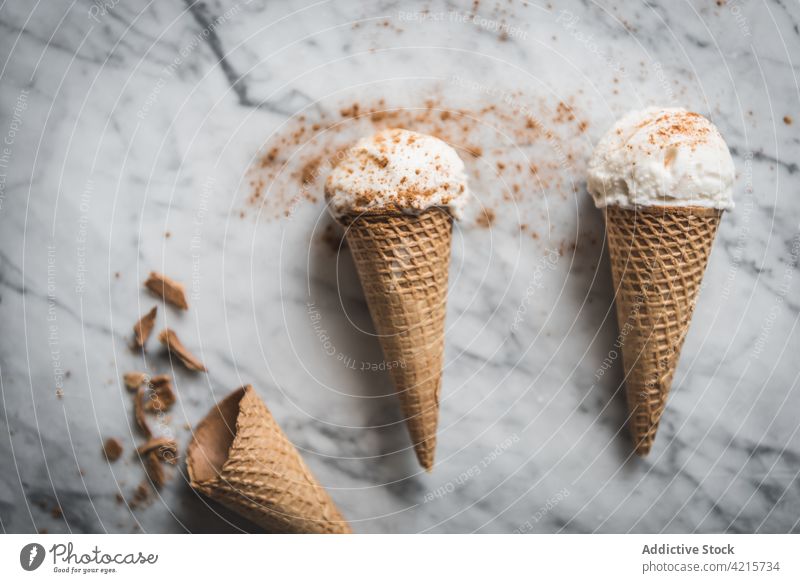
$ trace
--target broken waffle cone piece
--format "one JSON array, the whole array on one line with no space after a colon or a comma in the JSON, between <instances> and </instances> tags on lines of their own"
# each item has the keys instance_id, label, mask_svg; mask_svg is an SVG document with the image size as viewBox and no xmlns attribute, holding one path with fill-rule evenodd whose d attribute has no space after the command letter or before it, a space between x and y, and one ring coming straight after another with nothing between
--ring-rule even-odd
<instances>
[{"instance_id":1,"label":"broken waffle cone piece","mask_svg":"<svg viewBox=\"0 0 800 583\"><path fill-rule=\"evenodd\" d=\"M176 401L176 397L172 387L171 377L165 374L153 376L150 380L144 405L145 411L153 413L165 412L169 410Z\"/></svg>"},{"instance_id":2,"label":"broken waffle cone piece","mask_svg":"<svg viewBox=\"0 0 800 583\"><path fill-rule=\"evenodd\" d=\"M610 206L605 210L607 235L613 280L616 292L616 306L620 335L623 339L622 350L630 429L637 454L646 455L651 449L666 402L687 332L722 212L716 209L685 207L648 207L633 209Z\"/></svg>"},{"instance_id":3,"label":"broken waffle cone piece","mask_svg":"<svg viewBox=\"0 0 800 583\"><path fill-rule=\"evenodd\" d=\"M144 456L145 470L155 489L159 491L168 480L157 451L153 450Z\"/></svg>"},{"instance_id":4,"label":"broken waffle cone piece","mask_svg":"<svg viewBox=\"0 0 800 583\"><path fill-rule=\"evenodd\" d=\"M150 311L142 316L133 327L134 337L134 345L140 348L143 348L151 334L155 324L157 312L157 306L154 306Z\"/></svg>"},{"instance_id":5,"label":"broken waffle cone piece","mask_svg":"<svg viewBox=\"0 0 800 583\"><path fill-rule=\"evenodd\" d=\"M185 347L178 338L177 334L169 328L166 328L159 333L158 339L168 350L172 354L178 358L184 365L188 369L194 371L205 371L207 370L203 363L188 350Z\"/></svg>"},{"instance_id":6,"label":"broken waffle cone piece","mask_svg":"<svg viewBox=\"0 0 800 583\"><path fill-rule=\"evenodd\" d=\"M144 410L144 401L146 397L146 388L143 386L139 386L134 397L134 413L137 424L145 436L149 438L152 437L152 431L147 421Z\"/></svg>"},{"instance_id":7,"label":"broken waffle cone piece","mask_svg":"<svg viewBox=\"0 0 800 583\"><path fill-rule=\"evenodd\" d=\"M135 391L143 384L147 381L149 374L142 372L134 371L132 372L128 372L123 375L123 380L126 387L129 391Z\"/></svg>"},{"instance_id":8,"label":"broken waffle cone piece","mask_svg":"<svg viewBox=\"0 0 800 583\"><path fill-rule=\"evenodd\" d=\"M155 451L159 460L172 464L177 456L177 444L175 440L165 437L152 438L143 444L137 447L137 453L142 456L149 454Z\"/></svg>"},{"instance_id":9,"label":"broken waffle cone piece","mask_svg":"<svg viewBox=\"0 0 800 583\"><path fill-rule=\"evenodd\" d=\"M269 531L285 533L350 533L350 528L323 487L318 483L294 447L282 431L263 402L249 384L235 391L212 408L198 426L187 452L187 467L192 487Z\"/></svg>"},{"instance_id":10,"label":"broken waffle cone piece","mask_svg":"<svg viewBox=\"0 0 800 583\"><path fill-rule=\"evenodd\" d=\"M144 284L151 292L168 303L182 310L188 310L188 302L186 298L185 289L183 285L160 273L156 272L151 272Z\"/></svg>"},{"instance_id":11,"label":"broken waffle cone piece","mask_svg":"<svg viewBox=\"0 0 800 583\"><path fill-rule=\"evenodd\" d=\"M418 460L427 471L431 471L434 461L444 349L445 318L452 231L452 217L442 209L434 208L417 215L399 213L354 215L342 221L347 226L346 237L353 256L372 319L380 340L403 411Z\"/></svg>"}]
</instances>

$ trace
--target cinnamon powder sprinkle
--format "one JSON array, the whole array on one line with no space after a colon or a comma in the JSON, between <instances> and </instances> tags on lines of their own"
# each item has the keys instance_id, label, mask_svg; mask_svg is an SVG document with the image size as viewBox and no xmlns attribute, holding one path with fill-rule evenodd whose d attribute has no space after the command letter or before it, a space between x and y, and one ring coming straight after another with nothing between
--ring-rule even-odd
<instances>
[{"instance_id":1,"label":"cinnamon powder sprinkle","mask_svg":"<svg viewBox=\"0 0 800 583\"><path fill-rule=\"evenodd\" d=\"M444 91L432 88L432 97L409 107L394 107L385 99L365 100L328 107L310 119L303 116L293 118L262 147L262 153L248 172L247 204L259 209L259 220L288 218L298 207L298 203L321 204L325 178L357 140L390 128L401 128L437 137L453 147L465 163L471 191L480 197L478 204L498 210L513 200L516 204L521 222L547 221L541 200L555 196L568 200L573 197L572 185L583 178L593 144L582 136L588 131L587 113L581 109L577 96L566 96L558 101L517 91L510 92L502 99L490 98L466 86L464 93L474 93L475 103L469 106L454 106L439 96ZM486 223L476 206L475 222ZM531 181L534 164L537 171Z\"/></svg>"},{"instance_id":2,"label":"cinnamon powder sprinkle","mask_svg":"<svg viewBox=\"0 0 800 583\"><path fill-rule=\"evenodd\" d=\"M185 289L183 285L162 274L155 272L151 272L144 284L148 289L158 297L162 298L165 302L183 310L188 310L188 302L186 298Z\"/></svg>"},{"instance_id":3,"label":"cinnamon powder sprinkle","mask_svg":"<svg viewBox=\"0 0 800 583\"><path fill-rule=\"evenodd\" d=\"M485 228L490 228L495 221L496 217L495 212L491 209L487 208L483 208L480 216L478 217L477 222L478 226Z\"/></svg>"},{"instance_id":4,"label":"cinnamon powder sprinkle","mask_svg":"<svg viewBox=\"0 0 800 583\"><path fill-rule=\"evenodd\" d=\"M651 145L671 143L678 142L692 148L707 141L710 129L706 119L698 113L692 112L679 113L667 112L654 119L646 119L640 123L639 127L653 125L657 127L656 131L650 133L648 140Z\"/></svg>"}]
</instances>

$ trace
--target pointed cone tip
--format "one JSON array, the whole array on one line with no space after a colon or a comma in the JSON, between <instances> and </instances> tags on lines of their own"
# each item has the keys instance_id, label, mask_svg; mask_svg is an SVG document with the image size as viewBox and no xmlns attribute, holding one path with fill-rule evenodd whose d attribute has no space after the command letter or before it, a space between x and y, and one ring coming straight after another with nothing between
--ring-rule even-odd
<instances>
[{"instance_id":1,"label":"pointed cone tip","mask_svg":"<svg viewBox=\"0 0 800 583\"><path fill-rule=\"evenodd\" d=\"M638 439L634 438L635 448L635 452L637 456L642 457L646 457L650 452L652 448L653 442L652 440L647 441L643 438Z\"/></svg>"},{"instance_id":2,"label":"pointed cone tip","mask_svg":"<svg viewBox=\"0 0 800 583\"><path fill-rule=\"evenodd\" d=\"M429 473L431 473L434 465L435 444L429 447L426 443L419 443L415 445L415 451L419 464Z\"/></svg>"}]
</instances>

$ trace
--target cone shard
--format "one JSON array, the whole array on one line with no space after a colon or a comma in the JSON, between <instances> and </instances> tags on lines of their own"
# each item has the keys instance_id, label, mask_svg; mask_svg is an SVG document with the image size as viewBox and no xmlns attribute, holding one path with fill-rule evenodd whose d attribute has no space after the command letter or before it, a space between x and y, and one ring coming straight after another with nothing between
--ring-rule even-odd
<instances>
[{"instance_id":1,"label":"cone shard","mask_svg":"<svg viewBox=\"0 0 800 583\"><path fill-rule=\"evenodd\" d=\"M613 279L616 292L616 307L621 341L630 429L637 454L646 455L651 449L665 405L694 308L722 211L715 209L684 207L652 207L633 209L610 206L606 208L606 229Z\"/></svg>"},{"instance_id":2,"label":"cone shard","mask_svg":"<svg viewBox=\"0 0 800 583\"><path fill-rule=\"evenodd\" d=\"M363 214L345 219L347 238L376 330L396 389L419 462L429 472L433 467L439 411L439 401L444 350L445 317L452 230L452 218L445 210L431 209L418 215L400 214Z\"/></svg>"},{"instance_id":3,"label":"cone shard","mask_svg":"<svg viewBox=\"0 0 800 583\"><path fill-rule=\"evenodd\" d=\"M187 464L191 487L195 489L271 532L290 533L350 533L350 528L323 487L318 483L252 387L248 385L235 391L212 408L197 428L187 453Z\"/></svg>"}]
</instances>

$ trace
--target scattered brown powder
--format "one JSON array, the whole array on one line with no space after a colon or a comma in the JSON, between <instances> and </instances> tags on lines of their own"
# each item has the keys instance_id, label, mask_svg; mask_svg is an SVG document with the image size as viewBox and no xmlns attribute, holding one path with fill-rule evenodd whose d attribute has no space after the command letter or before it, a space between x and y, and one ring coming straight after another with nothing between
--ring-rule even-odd
<instances>
[{"instance_id":1,"label":"scattered brown powder","mask_svg":"<svg viewBox=\"0 0 800 583\"><path fill-rule=\"evenodd\" d=\"M300 170L299 181L304 185L313 183L318 175L320 166L322 162L322 158L317 156L307 161Z\"/></svg>"},{"instance_id":2,"label":"scattered brown powder","mask_svg":"<svg viewBox=\"0 0 800 583\"><path fill-rule=\"evenodd\" d=\"M573 112L571 107L562 101L557 104L556 110L556 114L554 117L554 121L557 123L571 122L575 120L575 116Z\"/></svg>"},{"instance_id":3,"label":"scattered brown powder","mask_svg":"<svg viewBox=\"0 0 800 583\"><path fill-rule=\"evenodd\" d=\"M784 124L789 125L790 125L793 123L793 119L791 116L787 115L783 117L783 120Z\"/></svg>"},{"instance_id":4,"label":"scattered brown powder","mask_svg":"<svg viewBox=\"0 0 800 583\"><path fill-rule=\"evenodd\" d=\"M354 103L349 107L345 107L340 110L340 114L342 118L349 118L358 117L359 113L360 107L358 103Z\"/></svg>"},{"instance_id":5,"label":"scattered brown powder","mask_svg":"<svg viewBox=\"0 0 800 583\"><path fill-rule=\"evenodd\" d=\"M480 146L474 145L465 146L465 150L472 156L475 158L480 158L483 154L483 150Z\"/></svg>"},{"instance_id":6,"label":"scattered brown powder","mask_svg":"<svg viewBox=\"0 0 800 583\"><path fill-rule=\"evenodd\" d=\"M360 138L390 128L401 128L439 137L455 148L466 165L471 191L479 196L481 205L499 210L506 201L515 201L522 220L531 221L544 219L541 202L544 197L560 196L564 199L574 196L570 185L583 180L586 162L591 152L591 142L579 136L587 131L588 125L575 97L567 97L555 103L544 97L511 92L502 100L475 93L478 103L470 107L453 107L437 96L442 91L433 90L434 97L411 107L394 107L385 100L352 102L319 114L315 120L299 116L289 121L285 130L274 135L248 173L248 204L259 209L259 220L289 217L300 202L321 204L325 178L347 150ZM327 245L331 241L324 235L318 238ZM498 172L486 172L488 166Z\"/></svg>"},{"instance_id":7,"label":"scattered brown powder","mask_svg":"<svg viewBox=\"0 0 800 583\"><path fill-rule=\"evenodd\" d=\"M655 130L650 132L648 140L651 145L674 143L679 140L683 144L691 148L695 147L708 139L708 134L712 131L706 119L698 113L692 112L666 112L654 119L648 118L640 122L638 127L655 126Z\"/></svg>"},{"instance_id":8,"label":"scattered brown powder","mask_svg":"<svg viewBox=\"0 0 800 583\"><path fill-rule=\"evenodd\" d=\"M494 224L496 217L495 212L491 209L484 207L480 215L477 220L478 226L485 228L490 228Z\"/></svg>"}]
</instances>

